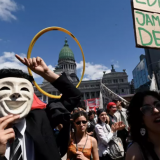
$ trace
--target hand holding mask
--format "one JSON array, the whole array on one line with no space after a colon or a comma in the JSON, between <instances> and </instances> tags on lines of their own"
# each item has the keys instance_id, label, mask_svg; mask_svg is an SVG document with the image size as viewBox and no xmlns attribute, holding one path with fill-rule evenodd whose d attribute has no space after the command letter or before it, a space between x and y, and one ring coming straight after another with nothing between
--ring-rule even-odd
<instances>
[{"instance_id":1,"label":"hand holding mask","mask_svg":"<svg viewBox=\"0 0 160 160\"><path fill-rule=\"evenodd\" d=\"M14 115L10 115L0 118L0 138L1 136L0 141L0 156L2 156L3 157L6 151L6 146L8 141L14 140L15 136L15 134L13 128L8 128L9 125L15 121L19 119L19 115L13 116Z\"/></svg>"}]
</instances>

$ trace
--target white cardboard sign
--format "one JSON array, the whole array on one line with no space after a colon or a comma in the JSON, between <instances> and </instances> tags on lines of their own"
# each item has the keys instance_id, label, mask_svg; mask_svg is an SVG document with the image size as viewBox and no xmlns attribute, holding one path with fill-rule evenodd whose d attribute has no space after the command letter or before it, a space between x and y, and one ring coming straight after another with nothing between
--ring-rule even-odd
<instances>
[{"instance_id":1,"label":"white cardboard sign","mask_svg":"<svg viewBox=\"0 0 160 160\"><path fill-rule=\"evenodd\" d=\"M135 9L139 9L147 11L160 13L160 0L133 0L133 5Z\"/></svg>"},{"instance_id":2,"label":"white cardboard sign","mask_svg":"<svg viewBox=\"0 0 160 160\"><path fill-rule=\"evenodd\" d=\"M146 12L138 10L134 10L134 17L135 25L136 37L137 45L143 47L141 46L145 46L155 48L160 48L160 14Z\"/></svg>"},{"instance_id":3,"label":"white cardboard sign","mask_svg":"<svg viewBox=\"0 0 160 160\"><path fill-rule=\"evenodd\" d=\"M156 48L160 48L160 6L160 0L133 0L133 12L134 24L136 41L137 47L145 47ZM158 12L155 12L156 8ZM151 11L154 10L154 12ZM144 11L145 10L147 11Z\"/></svg>"}]
</instances>

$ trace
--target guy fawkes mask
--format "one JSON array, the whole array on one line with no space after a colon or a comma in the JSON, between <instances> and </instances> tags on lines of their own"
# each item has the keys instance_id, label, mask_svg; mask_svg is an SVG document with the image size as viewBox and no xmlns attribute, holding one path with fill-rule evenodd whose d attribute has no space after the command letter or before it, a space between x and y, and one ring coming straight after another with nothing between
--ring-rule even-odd
<instances>
[{"instance_id":1,"label":"guy fawkes mask","mask_svg":"<svg viewBox=\"0 0 160 160\"><path fill-rule=\"evenodd\" d=\"M19 114L21 119L22 118L25 117L29 112L31 109L32 104L33 100L33 96L34 92L32 84L28 80L23 78L19 78L9 77L10 78L6 78L0 79L0 117L7 116L5 115L11 114L15 115Z\"/></svg>"}]
</instances>

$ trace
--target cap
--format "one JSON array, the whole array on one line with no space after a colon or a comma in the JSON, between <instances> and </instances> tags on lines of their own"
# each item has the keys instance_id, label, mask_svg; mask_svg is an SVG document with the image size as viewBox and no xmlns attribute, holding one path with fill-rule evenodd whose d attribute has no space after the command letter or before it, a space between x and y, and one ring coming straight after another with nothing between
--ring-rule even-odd
<instances>
[{"instance_id":1,"label":"cap","mask_svg":"<svg viewBox=\"0 0 160 160\"><path fill-rule=\"evenodd\" d=\"M109 102L107 105L107 110L109 110L113 105L117 105L113 102Z\"/></svg>"}]
</instances>

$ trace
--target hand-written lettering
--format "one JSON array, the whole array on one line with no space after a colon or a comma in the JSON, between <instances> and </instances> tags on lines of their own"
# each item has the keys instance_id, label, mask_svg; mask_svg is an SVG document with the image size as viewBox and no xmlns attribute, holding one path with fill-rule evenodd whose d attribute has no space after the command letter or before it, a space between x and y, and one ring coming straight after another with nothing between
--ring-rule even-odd
<instances>
[{"instance_id":1,"label":"hand-written lettering","mask_svg":"<svg viewBox=\"0 0 160 160\"><path fill-rule=\"evenodd\" d=\"M158 5L160 9L160 0L153 0L155 1L151 0L136 0L136 4L137 3L149 6L150 7L154 7L152 6Z\"/></svg>"}]
</instances>

